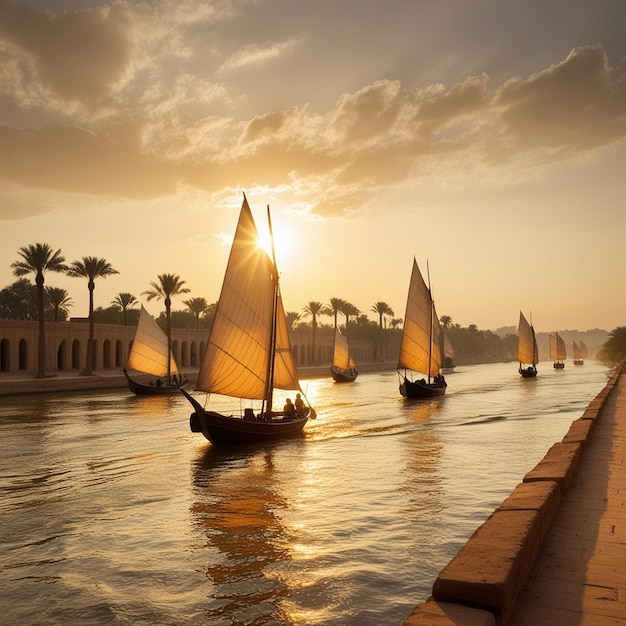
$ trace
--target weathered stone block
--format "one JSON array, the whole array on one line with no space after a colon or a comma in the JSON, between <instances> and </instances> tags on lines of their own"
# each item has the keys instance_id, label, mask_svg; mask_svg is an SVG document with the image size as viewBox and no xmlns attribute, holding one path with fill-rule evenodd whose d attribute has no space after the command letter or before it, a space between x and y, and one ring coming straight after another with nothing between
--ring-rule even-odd
<instances>
[{"instance_id":1,"label":"weathered stone block","mask_svg":"<svg viewBox=\"0 0 626 626\"><path fill-rule=\"evenodd\" d=\"M493 613L488 611L469 607L452 603L440 602L433 600L429 600L417 606L403 623L403 626L495 626L496 622Z\"/></svg>"},{"instance_id":2,"label":"weathered stone block","mask_svg":"<svg viewBox=\"0 0 626 626\"><path fill-rule=\"evenodd\" d=\"M589 443L594 425L594 420L585 418L584 417L573 421L568 431L561 441L565 443L570 443L581 442L585 446Z\"/></svg>"},{"instance_id":3,"label":"weathered stone block","mask_svg":"<svg viewBox=\"0 0 626 626\"><path fill-rule=\"evenodd\" d=\"M510 616L517 597L525 585L540 548L543 532L540 513L536 510L496 510L475 532L457 554L440 573L433 586L433 598L439 601L459 603L493 612L498 623L506 623Z\"/></svg>"},{"instance_id":4,"label":"weathered stone block","mask_svg":"<svg viewBox=\"0 0 626 626\"><path fill-rule=\"evenodd\" d=\"M523 482L529 482L545 480L551 480L556 481L562 494L566 492L570 485L579 463L582 449L582 444L578 442L567 443L561 442L556 442L548 451L541 461L529 472L523 477Z\"/></svg>"}]
</instances>

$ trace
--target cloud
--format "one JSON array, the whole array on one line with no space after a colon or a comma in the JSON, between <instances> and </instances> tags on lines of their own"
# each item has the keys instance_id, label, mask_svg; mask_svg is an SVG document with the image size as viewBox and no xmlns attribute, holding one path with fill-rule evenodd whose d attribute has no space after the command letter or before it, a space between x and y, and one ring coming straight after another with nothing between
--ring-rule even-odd
<instances>
[{"instance_id":1,"label":"cloud","mask_svg":"<svg viewBox=\"0 0 626 626\"><path fill-rule=\"evenodd\" d=\"M92 101L109 94L114 86L123 78L132 53L132 45L127 35L130 22L130 17L124 3L115 3L110 6L60 14L48 12L36 12L3 0L0 3L0 32L5 40L10 42L24 54L21 58L22 72L30 74L54 95L66 101Z\"/></svg>"},{"instance_id":2,"label":"cloud","mask_svg":"<svg viewBox=\"0 0 626 626\"><path fill-rule=\"evenodd\" d=\"M172 194L187 186L213 194L224 188L273 188L297 201L307 215L353 215L375 204L376 195L396 186L414 187L420 180L444 180L467 176L479 179L502 179L505 171L521 176L537 167L593 157L599 151L625 142L626 132L626 61L612 69L601 45L574 48L564 60L526 78L520 76L493 87L487 74L473 75L448 87L438 83L422 89L407 90L399 80L378 80L351 93L343 93L329 110L320 113L305 105L263 112L244 121L228 115L206 115L207 107L231 99L228 88L207 76L195 76L190 67L172 82L161 76L145 89L135 104L124 96L108 104L105 113L86 122L17 127L6 123L0 125L0 181L26 188L129 198L151 198ZM63 25L69 34L79 22L97 41L86 54L106 68L98 85L80 77L56 79L54 72L43 71L58 93L96 99L126 71L130 46L124 35L129 20L122 7L106 11L93 11ZM14 37L41 59L47 46L58 43L58 34L39 43L24 34ZM256 58L252 48L243 48L234 67ZM45 31L60 18L38 14L39 26ZM105 42L110 40L121 53L109 57L100 53ZM279 46L257 51L257 60L280 54ZM16 86L15 65L4 73L3 83ZM30 15L11 15L12 24L35 19ZM0 12L19 11L0 0Z\"/></svg>"}]
</instances>

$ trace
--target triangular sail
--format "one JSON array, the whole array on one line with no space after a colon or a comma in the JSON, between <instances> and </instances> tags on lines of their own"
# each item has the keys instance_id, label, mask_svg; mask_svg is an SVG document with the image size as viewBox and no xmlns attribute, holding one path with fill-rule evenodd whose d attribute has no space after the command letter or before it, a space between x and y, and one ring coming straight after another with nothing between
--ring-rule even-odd
<instances>
[{"instance_id":1,"label":"triangular sail","mask_svg":"<svg viewBox=\"0 0 626 626\"><path fill-rule=\"evenodd\" d=\"M550 333L549 339L550 359L556 361L561 361L565 360L566 356L566 350L564 341L558 333Z\"/></svg>"},{"instance_id":2,"label":"triangular sail","mask_svg":"<svg viewBox=\"0 0 626 626\"><path fill-rule=\"evenodd\" d=\"M416 262L414 258L408 296L398 363L397 369L408 369L431 376L438 375L441 365L440 334L441 330L432 301L430 291L423 279Z\"/></svg>"},{"instance_id":3,"label":"triangular sail","mask_svg":"<svg viewBox=\"0 0 626 626\"><path fill-rule=\"evenodd\" d=\"M265 251L258 245L258 233L247 201L244 197L209 340L196 382L196 389L237 398L265 400L270 382L274 332L274 312L276 303L275 352L273 386L283 389L299 389L295 364L290 344L282 299L276 294L278 274L273 262Z\"/></svg>"},{"instance_id":4,"label":"triangular sail","mask_svg":"<svg viewBox=\"0 0 626 626\"><path fill-rule=\"evenodd\" d=\"M276 350L274 366L274 387L285 390L291 390L300 389L295 361L292 348L289 337L287 323L281 296L279 292L278 296L276 328Z\"/></svg>"},{"instance_id":5,"label":"triangular sail","mask_svg":"<svg viewBox=\"0 0 626 626\"><path fill-rule=\"evenodd\" d=\"M583 357L583 353L581 348L574 339L573 342L573 357L575 360L584 358Z\"/></svg>"},{"instance_id":6,"label":"triangular sail","mask_svg":"<svg viewBox=\"0 0 626 626\"><path fill-rule=\"evenodd\" d=\"M355 368L355 363L350 354L349 344L347 338L343 335L341 333L337 327L335 329L333 355L333 365L341 369L346 369Z\"/></svg>"},{"instance_id":7,"label":"triangular sail","mask_svg":"<svg viewBox=\"0 0 626 626\"><path fill-rule=\"evenodd\" d=\"M455 356L455 352L452 344L449 338L447 333L443 332L443 352L444 358L453 361Z\"/></svg>"},{"instance_id":8,"label":"triangular sail","mask_svg":"<svg viewBox=\"0 0 626 626\"><path fill-rule=\"evenodd\" d=\"M580 343L580 348L582 353L582 357L585 358L589 357L588 356L587 348L584 342L582 340Z\"/></svg>"},{"instance_id":9,"label":"triangular sail","mask_svg":"<svg viewBox=\"0 0 626 626\"><path fill-rule=\"evenodd\" d=\"M126 367L159 377L168 375L168 343L167 336L154 319L142 305L135 335ZM170 354L170 373L174 375L178 374L178 369L174 358Z\"/></svg>"},{"instance_id":10,"label":"triangular sail","mask_svg":"<svg viewBox=\"0 0 626 626\"><path fill-rule=\"evenodd\" d=\"M533 327L528 322L522 312L520 310L520 314L518 330L518 361L522 364L530 364L534 366L539 362L538 353L538 348Z\"/></svg>"}]
</instances>

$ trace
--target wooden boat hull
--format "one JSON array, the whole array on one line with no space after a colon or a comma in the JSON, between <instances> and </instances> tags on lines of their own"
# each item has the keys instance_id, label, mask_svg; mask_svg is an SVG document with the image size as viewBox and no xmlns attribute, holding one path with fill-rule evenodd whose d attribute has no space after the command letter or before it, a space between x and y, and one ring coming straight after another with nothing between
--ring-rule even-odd
<instances>
[{"instance_id":1,"label":"wooden boat hull","mask_svg":"<svg viewBox=\"0 0 626 626\"><path fill-rule=\"evenodd\" d=\"M340 368L332 364L330 368L331 375L334 381L340 383L348 382L352 382L358 377L358 373L355 368L353 370Z\"/></svg>"},{"instance_id":2,"label":"wooden boat hull","mask_svg":"<svg viewBox=\"0 0 626 626\"><path fill-rule=\"evenodd\" d=\"M437 383L430 383L419 381L410 381L405 376L399 387L400 393L403 397L410 399L425 399L439 397L444 395L447 387L446 383L441 384Z\"/></svg>"},{"instance_id":3,"label":"wooden boat hull","mask_svg":"<svg viewBox=\"0 0 626 626\"><path fill-rule=\"evenodd\" d=\"M537 374L537 370L533 367L529 367L525 368L520 367L519 372L523 378L536 378Z\"/></svg>"},{"instance_id":4,"label":"wooden boat hull","mask_svg":"<svg viewBox=\"0 0 626 626\"><path fill-rule=\"evenodd\" d=\"M584 365L584 360L582 359L574 359L573 363L575 364L573 365Z\"/></svg>"},{"instance_id":5,"label":"wooden boat hull","mask_svg":"<svg viewBox=\"0 0 626 626\"><path fill-rule=\"evenodd\" d=\"M129 375L126 370L122 370L127 380L130 391L138 395L144 396L148 395L152 396L157 395L171 395L179 393L179 388L176 384L150 385L146 385L133 380Z\"/></svg>"},{"instance_id":6,"label":"wooden boat hull","mask_svg":"<svg viewBox=\"0 0 626 626\"><path fill-rule=\"evenodd\" d=\"M565 364L562 362L554 362L553 365L554 369L563 369L565 368Z\"/></svg>"},{"instance_id":7,"label":"wooden boat hull","mask_svg":"<svg viewBox=\"0 0 626 626\"><path fill-rule=\"evenodd\" d=\"M205 410L189 393L182 389L180 390L192 405L195 411L190 415L190 428L192 432L202 433L206 439L215 445L230 445L268 442L293 438L302 436L304 427L313 412L309 408L305 417L287 417L280 415L274 415L270 421L257 421L252 415L251 419L225 415L212 411Z\"/></svg>"}]
</instances>

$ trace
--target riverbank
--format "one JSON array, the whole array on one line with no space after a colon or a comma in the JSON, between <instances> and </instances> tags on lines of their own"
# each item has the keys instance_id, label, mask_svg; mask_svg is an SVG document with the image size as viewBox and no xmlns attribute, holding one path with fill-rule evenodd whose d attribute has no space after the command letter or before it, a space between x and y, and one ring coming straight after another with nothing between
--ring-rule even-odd
<instances>
[{"instance_id":1,"label":"riverbank","mask_svg":"<svg viewBox=\"0 0 626 626\"><path fill-rule=\"evenodd\" d=\"M626 523L623 489L626 477L623 455L626 433L626 377L620 377L624 367L615 372L605 387L588 406L581 417L573 422L562 441L555 443L510 495L476 531L436 578L430 598L417 606L405 621L403 626L488 626L550 624L556 626L573 624L626 623L626 545L624 534Z\"/></svg>"},{"instance_id":2,"label":"riverbank","mask_svg":"<svg viewBox=\"0 0 626 626\"><path fill-rule=\"evenodd\" d=\"M0 396L5 396L44 393L82 391L106 389L124 388L129 385L120 369L103 369L97 371L91 376L82 376L78 370L71 370L37 379L32 372L26 373L0 373ZM297 369L301 379L330 377L329 366L304 367ZM397 364L389 362L365 363L359 366L359 373L369 372L395 370ZM184 375L193 385L197 376L198 370L185 370ZM133 373L133 378L140 382L147 384L154 377Z\"/></svg>"}]
</instances>

